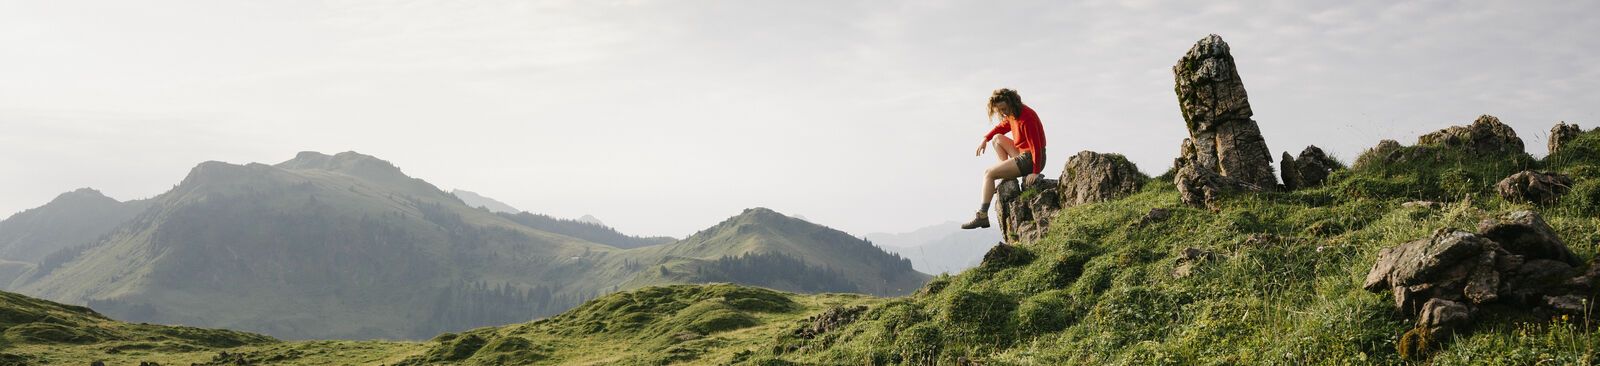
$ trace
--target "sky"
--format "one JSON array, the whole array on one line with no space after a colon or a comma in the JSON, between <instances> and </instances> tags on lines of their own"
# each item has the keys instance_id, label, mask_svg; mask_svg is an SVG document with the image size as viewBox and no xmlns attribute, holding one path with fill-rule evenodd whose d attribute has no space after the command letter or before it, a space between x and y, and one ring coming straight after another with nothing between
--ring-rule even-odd
<instances>
[{"instance_id":1,"label":"sky","mask_svg":"<svg viewBox=\"0 0 1600 366\"><path fill-rule=\"evenodd\" d=\"M120 200L149 198L172 188L200 161L279 163L301 151L358 152L378 157L442 188L474 191L527 211L571 218L591 214L627 234L684 237L752 207L766 207L852 233L899 232L970 218L980 202L981 172L997 160L973 154L991 125L983 106L993 89L1012 88L1040 115L1049 138L1045 175L1058 176L1067 157L1084 150L1124 154L1150 176L1168 170L1186 133L1173 89L1172 65L1200 38L1216 33L1229 43L1266 142L1276 156L1315 144L1346 163L1384 138L1412 145L1418 135L1491 114L1515 128L1535 156L1543 156L1549 128L1561 120L1591 129L1600 123L1600 22L1598 2L1422 1L1262 2L1124 1L211 1L0 1L0 218L44 204L60 193L87 186Z\"/></svg>"}]
</instances>

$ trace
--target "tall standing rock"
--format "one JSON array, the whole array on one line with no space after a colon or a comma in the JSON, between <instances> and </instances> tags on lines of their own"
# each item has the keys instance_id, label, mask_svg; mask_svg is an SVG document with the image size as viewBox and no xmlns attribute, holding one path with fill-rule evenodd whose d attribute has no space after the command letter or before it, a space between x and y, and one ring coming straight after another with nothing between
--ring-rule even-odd
<instances>
[{"instance_id":1,"label":"tall standing rock","mask_svg":"<svg viewBox=\"0 0 1600 366\"><path fill-rule=\"evenodd\" d=\"M1583 133L1579 126L1575 124L1568 124L1563 121L1557 124L1551 129L1547 144L1549 154L1556 154L1560 147Z\"/></svg>"},{"instance_id":2,"label":"tall standing rock","mask_svg":"<svg viewBox=\"0 0 1600 366\"><path fill-rule=\"evenodd\" d=\"M1277 185L1270 154L1253 116L1246 93L1227 44L1218 36L1213 34L1198 41L1173 67L1176 83L1175 90L1190 137L1184 140L1180 158L1174 163L1178 170L1175 180L1185 203L1195 206L1208 205L1221 191L1238 189L1253 190L1271 190Z\"/></svg>"}]
</instances>

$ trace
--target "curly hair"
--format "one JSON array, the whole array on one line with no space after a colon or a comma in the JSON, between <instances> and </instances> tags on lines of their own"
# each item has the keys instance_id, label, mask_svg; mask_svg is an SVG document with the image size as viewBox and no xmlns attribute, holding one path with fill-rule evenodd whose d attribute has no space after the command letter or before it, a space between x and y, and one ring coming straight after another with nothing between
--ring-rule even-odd
<instances>
[{"instance_id":1,"label":"curly hair","mask_svg":"<svg viewBox=\"0 0 1600 366\"><path fill-rule=\"evenodd\" d=\"M994 91L987 104L987 112L991 121L998 112L1002 116L1018 116L1023 105L1018 94L1015 90L1007 88L1003 88ZM998 109L998 103L1006 102L1007 110L1002 111Z\"/></svg>"}]
</instances>

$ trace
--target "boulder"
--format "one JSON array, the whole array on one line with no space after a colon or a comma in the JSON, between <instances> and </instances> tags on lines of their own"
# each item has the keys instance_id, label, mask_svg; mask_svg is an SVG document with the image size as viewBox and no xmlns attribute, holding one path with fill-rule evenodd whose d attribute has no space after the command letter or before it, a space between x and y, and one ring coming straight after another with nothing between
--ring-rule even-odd
<instances>
[{"instance_id":1,"label":"boulder","mask_svg":"<svg viewBox=\"0 0 1600 366\"><path fill-rule=\"evenodd\" d=\"M1441 228L1428 237L1381 249L1363 285L1364 289L1374 292L1391 291L1397 309L1405 314L1417 317L1417 330L1430 332L1436 337L1448 337L1482 312L1490 311L1533 312L1541 315L1582 314L1584 300L1593 298L1596 283L1600 278L1600 268L1583 265L1537 214L1520 210L1481 223L1477 234L1452 228Z\"/></svg>"},{"instance_id":2,"label":"boulder","mask_svg":"<svg viewBox=\"0 0 1600 366\"><path fill-rule=\"evenodd\" d=\"M1087 203L1108 201L1117 196L1135 193L1140 188L1147 177L1139 171L1135 165L1120 154L1105 154L1088 151L1083 151L1068 159L1060 179L1061 206L1069 207Z\"/></svg>"},{"instance_id":3,"label":"boulder","mask_svg":"<svg viewBox=\"0 0 1600 366\"><path fill-rule=\"evenodd\" d=\"M1418 137L1418 145L1460 148L1478 155L1517 153L1525 153L1524 144L1512 128L1504 124L1496 117L1488 115L1482 115L1468 126L1453 126Z\"/></svg>"},{"instance_id":4,"label":"boulder","mask_svg":"<svg viewBox=\"0 0 1600 366\"><path fill-rule=\"evenodd\" d=\"M1572 266L1582 265L1582 261L1572 252L1554 230L1536 213L1524 210L1509 213L1480 222L1477 228L1478 234L1496 242L1509 253L1520 255L1529 260L1536 259L1546 259L1560 261Z\"/></svg>"},{"instance_id":5,"label":"boulder","mask_svg":"<svg viewBox=\"0 0 1600 366\"><path fill-rule=\"evenodd\" d=\"M1213 34L1197 42L1173 67L1176 83L1175 91L1190 136L1183 141L1175 182L1185 193L1181 196L1186 204L1196 207L1214 206L1210 199L1218 198L1221 191L1243 189L1260 191L1274 188L1277 184L1270 154L1251 111L1246 93L1227 44L1218 36Z\"/></svg>"},{"instance_id":6,"label":"boulder","mask_svg":"<svg viewBox=\"0 0 1600 366\"><path fill-rule=\"evenodd\" d=\"M1496 191L1501 198L1509 202L1518 203L1532 203L1542 205L1552 205L1558 202L1560 198L1569 192L1574 184L1573 178L1569 175L1548 171L1543 173L1526 170L1514 174L1500 181L1495 185Z\"/></svg>"},{"instance_id":7,"label":"boulder","mask_svg":"<svg viewBox=\"0 0 1600 366\"><path fill-rule=\"evenodd\" d=\"M1552 127L1547 144L1549 154L1555 154L1563 144L1570 141L1583 133L1579 126L1575 124L1568 124L1563 121Z\"/></svg>"},{"instance_id":8,"label":"boulder","mask_svg":"<svg viewBox=\"0 0 1600 366\"><path fill-rule=\"evenodd\" d=\"M1447 338L1457 329L1467 324L1471 317L1472 311L1467 305L1452 301L1435 298L1424 304L1417 320L1417 327L1427 327L1434 338Z\"/></svg>"},{"instance_id":9,"label":"boulder","mask_svg":"<svg viewBox=\"0 0 1600 366\"><path fill-rule=\"evenodd\" d=\"M1052 179L1038 179L1026 189L1015 178L1001 181L997 188L999 223L1003 233L1008 240L1015 240L1019 242L1031 242L1040 239L1047 233L1050 222L1063 207L1059 192L1059 183Z\"/></svg>"},{"instance_id":10,"label":"boulder","mask_svg":"<svg viewBox=\"0 0 1600 366\"><path fill-rule=\"evenodd\" d=\"M1280 171L1285 190L1315 187L1321 185L1331 173L1344 168L1342 164L1328 156L1318 147L1311 145L1306 148L1299 154L1298 159L1284 152L1280 162Z\"/></svg>"}]
</instances>

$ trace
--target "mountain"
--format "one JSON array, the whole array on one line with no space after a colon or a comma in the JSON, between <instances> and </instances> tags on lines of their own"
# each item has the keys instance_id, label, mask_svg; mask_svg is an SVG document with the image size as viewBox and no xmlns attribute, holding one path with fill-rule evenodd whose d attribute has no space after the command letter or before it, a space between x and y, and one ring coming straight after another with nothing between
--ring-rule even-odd
<instances>
[{"instance_id":1,"label":"mountain","mask_svg":"<svg viewBox=\"0 0 1600 366\"><path fill-rule=\"evenodd\" d=\"M480 195L474 192L457 189L453 189L450 193L457 197L470 207L476 207L483 208L495 213L516 213L521 211L509 205L494 199Z\"/></svg>"},{"instance_id":2,"label":"mountain","mask_svg":"<svg viewBox=\"0 0 1600 366\"><path fill-rule=\"evenodd\" d=\"M260 332L287 339L417 339L452 330L522 321L559 313L588 299L613 290L630 276L615 248L533 229L474 207L422 180L411 178L386 161L351 152L331 156L307 151L279 165L202 162L174 189L150 200L148 209L91 245L63 249L12 282L12 290L57 301L86 304L120 319L139 322L198 325Z\"/></svg>"},{"instance_id":3,"label":"mountain","mask_svg":"<svg viewBox=\"0 0 1600 366\"><path fill-rule=\"evenodd\" d=\"M730 282L796 292L851 292L885 296L903 295L925 283L930 277L914 270L908 260L886 252L868 242L843 232L792 217L764 208L753 208L680 241L664 245L639 249L663 258L662 262L629 282L630 287L668 283Z\"/></svg>"},{"instance_id":4,"label":"mountain","mask_svg":"<svg viewBox=\"0 0 1600 366\"><path fill-rule=\"evenodd\" d=\"M0 259L31 263L38 262L50 253L72 246L88 244L143 211L150 205L148 200L120 202L92 189L83 188L62 194L43 206L18 213L0 222Z\"/></svg>"},{"instance_id":5,"label":"mountain","mask_svg":"<svg viewBox=\"0 0 1600 366\"><path fill-rule=\"evenodd\" d=\"M595 217L591 215L586 214L577 219L577 221L591 224L605 226L604 222Z\"/></svg>"},{"instance_id":6,"label":"mountain","mask_svg":"<svg viewBox=\"0 0 1600 366\"><path fill-rule=\"evenodd\" d=\"M959 229L960 222L951 222L930 226L906 233L874 233L866 235L866 239L890 252L896 253L910 260L916 270L926 273L939 273L943 272L956 273L977 265L986 251L995 243L1002 241L1001 231L997 228L969 230Z\"/></svg>"},{"instance_id":7,"label":"mountain","mask_svg":"<svg viewBox=\"0 0 1600 366\"><path fill-rule=\"evenodd\" d=\"M537 230L569 236L622 249L629 249L655 245L671 242L677 239L670 237L639 237L623 234L610 227L582 220L559 219L545 215L526 212L518 213L498 213L500 216Z\"/></svg>"},{"instance_id":8,"label":"mountain","mask_svg":"<svg viewBox=\"0 0 1600 366\"><path fill-rule=\"evenodd\" d=\"M764 218L740 221L737 230L707 229L701 237L662 244L672 238L631 238L602 226L526 213L495 213L469 206L457 196L408 175L387 161L350 151L332 156L307 151L277 165L202 162L174 189L141 203L145 209L84 245L71 245L45 256L36 266L0 262L0 279L12 278L8 289L54 301L87 305L113 317L127 321L217 327L263 333L283 339L425 339L439 333L520 322L555 315L603 294L657 284L742 280L750 265L766 259L780 265L753 284L811 292L902 293L928 279L902 260L848 235L798 220ZM701 268L695 275L670 274L662 268ZM728 246L710 238L732 238L751 245ZM624 251L627 239L647 246Z\"/></svg>"}]
</instances>

